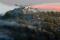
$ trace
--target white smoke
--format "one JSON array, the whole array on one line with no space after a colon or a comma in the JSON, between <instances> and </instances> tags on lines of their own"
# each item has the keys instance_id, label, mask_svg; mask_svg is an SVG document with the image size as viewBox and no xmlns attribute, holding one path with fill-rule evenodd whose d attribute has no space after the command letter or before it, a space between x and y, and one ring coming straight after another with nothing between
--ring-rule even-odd
<instances>
[{"instance_id":1,"label":"white smoke","mask_svg":"<svg viewBox=\"0 0 60 40\"><path fill-rule=\"evenodd\" d=\"M14 10L13 9L18 7L14 6L11 6L1 3L0 4L0 15L4 15L5 13L6 12L10 10Z\"/></svg>"}]
</instances>

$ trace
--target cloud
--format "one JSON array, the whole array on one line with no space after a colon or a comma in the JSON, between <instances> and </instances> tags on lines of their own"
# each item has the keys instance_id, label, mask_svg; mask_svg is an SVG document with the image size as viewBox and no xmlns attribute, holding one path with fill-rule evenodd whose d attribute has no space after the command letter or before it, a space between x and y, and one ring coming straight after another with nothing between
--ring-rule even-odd
<instances>
[{"instance_id":1,"label":"cloud","mask_svg":"<svg viewBox=\"0 0 60 40\"><path fill-rule=\"evenodd\" d=\"M2 14L2 15L6 12L10 10L12 10L17 7L13 6L9 6L2 3L0 3L0 14Z\"/></svg>"},{"instance_id":2,"label":"cloud","mask_svg":"<svg viewBox=\"0 0 60 40\"><path fill-rule=\"evenodd\" d=\"M33 8L37 8L43 10L49 10L53 11L51 10L56 11L60 11L60 3L50 3L48 4L44 4L34 5L30 6Z\"/></svg>"}]
</instances>

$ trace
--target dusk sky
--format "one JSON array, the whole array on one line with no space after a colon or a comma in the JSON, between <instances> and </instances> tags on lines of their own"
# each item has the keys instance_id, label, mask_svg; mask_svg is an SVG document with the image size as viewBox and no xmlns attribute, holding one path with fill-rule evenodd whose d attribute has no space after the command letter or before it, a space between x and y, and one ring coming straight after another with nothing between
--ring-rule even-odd
<instances>
[{"instance_id":1,"label":"dusk sky","mask_svg":"<svg viewBox=\"0 0 60 40\"><path fill-rule=\"evenodd\" d=\"M10 5L19 4L23 4L24 5L29 3L36 4L43 4L54 3L59 3L60 1L60 0L0 0L0 2L4 3L5 5L5 3L9 5L10 3Z\"/></svg>"}]
</instances>

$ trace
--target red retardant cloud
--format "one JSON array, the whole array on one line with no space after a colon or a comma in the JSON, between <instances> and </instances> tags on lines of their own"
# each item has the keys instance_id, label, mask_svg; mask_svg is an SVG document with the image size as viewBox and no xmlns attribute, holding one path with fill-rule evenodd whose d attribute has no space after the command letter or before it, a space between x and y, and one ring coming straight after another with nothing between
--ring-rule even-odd
<instances>
[{"instance_id":1,"label":"red retardant cloud","mask_svg":"<svg viewBox=\"0 0 60 40\"><path fill-rule=\"evenodd\" d=\"M40 9L52 10L60 11L60 5L35 5L30 7Z\"/></svg>"}]
</instances>

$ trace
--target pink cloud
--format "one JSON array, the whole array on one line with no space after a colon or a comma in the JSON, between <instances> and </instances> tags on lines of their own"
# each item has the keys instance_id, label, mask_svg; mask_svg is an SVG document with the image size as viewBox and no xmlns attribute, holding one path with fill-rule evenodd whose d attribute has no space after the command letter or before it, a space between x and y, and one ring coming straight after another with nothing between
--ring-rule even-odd
<instances>
[{"instance_id":1,"label":"pink cloud","mask_svg":"<svg viewBox=\"0 0 60 40\"><path fill-rule=\"evenodd\" d=\"M35 5L31 7L33 8L44 9L53 10L60 11L60 6L58 5Z\"/></svg>"}]
</instances>

